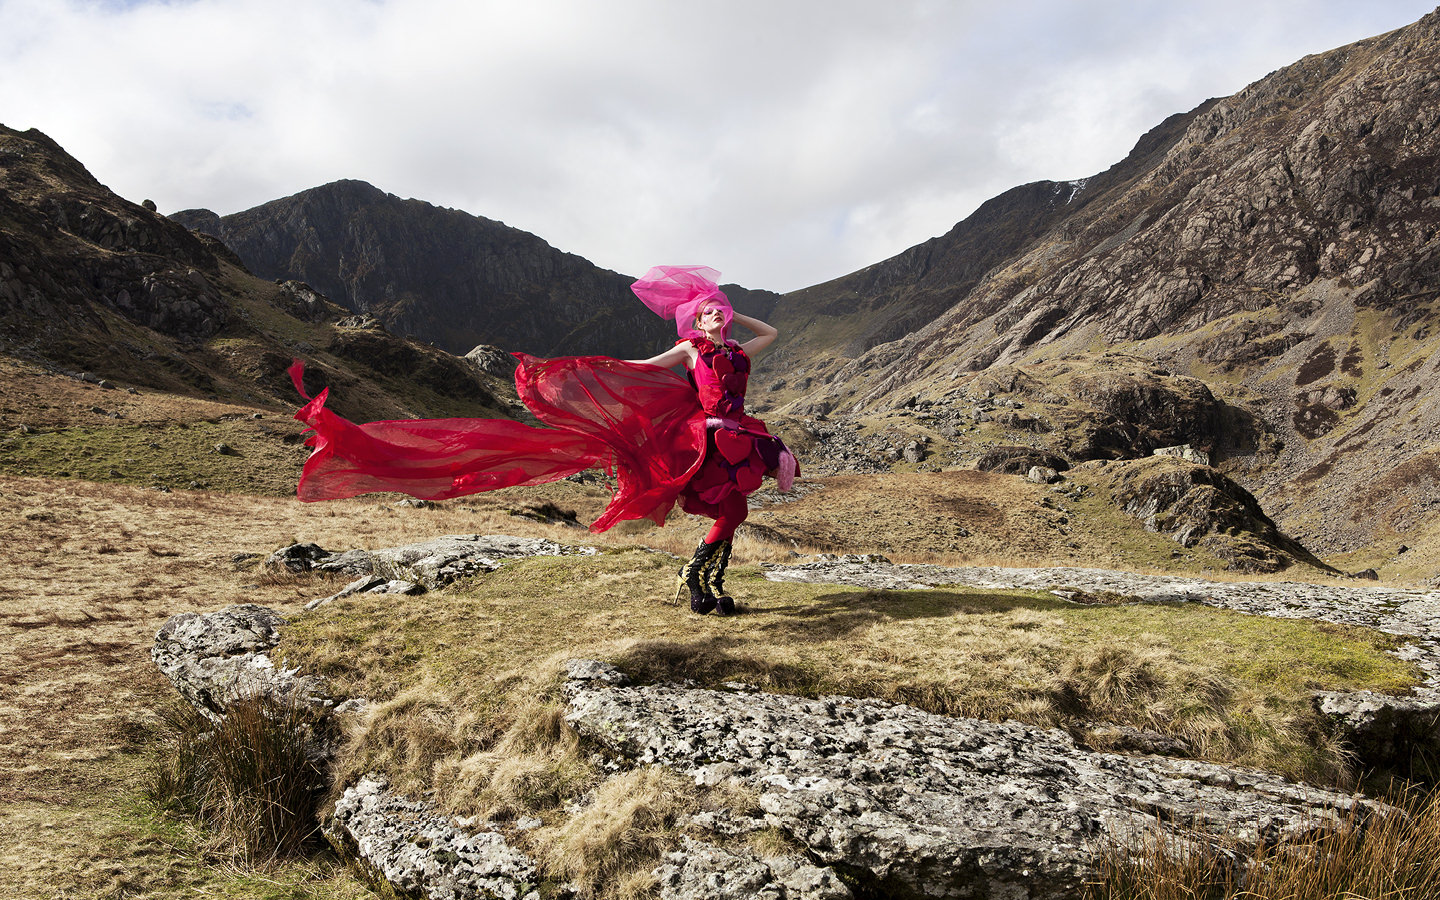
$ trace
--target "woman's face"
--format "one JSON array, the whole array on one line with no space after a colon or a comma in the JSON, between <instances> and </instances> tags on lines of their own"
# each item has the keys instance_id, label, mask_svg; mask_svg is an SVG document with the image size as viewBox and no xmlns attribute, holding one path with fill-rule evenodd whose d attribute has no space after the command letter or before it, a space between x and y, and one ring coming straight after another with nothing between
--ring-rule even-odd
<instances>
[{"instance_id":1,"label":"woman's face","mask_svg":"<svg viewBox=\"0 0 1440 900\"><path fill-rule=\"evenodd\" d=\"M707 333L715 333L721 331L724 326L724 311L719 305L709 305L702 308L697 317L697 323L700 330Z\"/></svg>"}]
</instances>

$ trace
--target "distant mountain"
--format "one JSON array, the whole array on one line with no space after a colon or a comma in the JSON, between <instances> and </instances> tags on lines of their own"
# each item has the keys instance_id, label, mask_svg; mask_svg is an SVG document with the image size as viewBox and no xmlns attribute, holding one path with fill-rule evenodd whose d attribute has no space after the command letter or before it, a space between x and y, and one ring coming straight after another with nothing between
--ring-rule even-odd
<instances>
[{"instance_id":1,"label":"distant mountain","mask_svg":"<svg viewBox=\"0 0 1440 900\"><path fill-rule=\"evenodd\" d=\"M219 216L209 210L185 210L170 217L196 231L214 235L235 251L251 270L265 278L303 280L346 308L374 316L393 332L412 336L461 355L481 343L545 356L599 354L622 357L649 356L673 342L674 330L640 304L628 287L635 278L599 268L576 255L557 250L538 237L496 221L412 199L403 200L361 181L338 181L232 215ZM767 315L778 295L738 289L734 302L757 315Z\"/></svg>"},{"instance_id":2,"label":"distant mountain","mask_svg":"<svg viewBox=\"0 0 1440 900\"><path fill-rule=\"evenodd\" d=\"M346 313L303 284L256 279L219 241L195 234L155 212L152 203L137 204L115 195L49 137L36 130L19 132L0 125L0 353L52 370L110 379L123 385L289 409L300 403L285 371L295 356L307 360L311 390L328 383L342 386L332 408L359 419L417 416L507 414L503 383L464 360L373 328L347 328L336 323Z\"/></svg>"},{"instance_id":3,"label":"distant mountain","mask_svg":"<svg viewBox=\"0 0 1440 900\"><path fill-rule=\"evenodd\" d=\"M1162 122L1116 167L1083 182L1027 184L992 200L948 234L842 278L784 296L773 317L791 339L760 363L761 374L786 382L778 397L792 413L881 413L921 399L940 410L965 402L973 384L1021 384L1046 361L1112 359L1133 359L1135 384L1166 370L1200 379L1229 404L1251 416L1257 432L1234 441L1224 433L1196 434L1223 467L1246 482L1287 530L1329 553L1434 527L1440 506L1440 405L1434 402L1440 380L1440 12L1409 27L1307 58L1230 96ZM1115 454L1104 442L1061 443L1060 429L1036 436L1040 424L1024 436L1078 461ZM1075 399L1040 382L1029 393L1033 411Z\"/></svg>"}]
</instances>

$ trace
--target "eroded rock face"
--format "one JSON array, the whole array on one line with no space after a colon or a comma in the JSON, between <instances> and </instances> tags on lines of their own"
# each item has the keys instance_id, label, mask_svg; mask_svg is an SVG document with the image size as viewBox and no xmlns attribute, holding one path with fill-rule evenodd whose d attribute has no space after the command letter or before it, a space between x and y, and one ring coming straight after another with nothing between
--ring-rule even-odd
<instances>
[{"instance_id":1,"label":"eroded rock face","mask_svg":"<svg viewBox=\"0 0 1440 900\"><path fill-rule=\"evenodd\" d=\"M8 226L0 231L0 318L7 334L50 341L78 320L93 320L93 303L103 306L136 324L186 342L201 341L217 333L228 322L229 310L211 279L216 274L217 260L200 241L156 212L115 196L49 137L35 130L19 132L0 125L0 211Z\"/></svg>"},{"instance_id":2,"label":"eroded rock face","mask_svg":"<svg viewBox=\"0 0 1440 900\"><path fill-rule=\"evenodd\" d=\"M634 764L662 764L708 785L732 778L758 789L767 822L805 844L812 855L828 866L845 869L872 890L885 895L968 898L1073 898L1092 872L1095 849L1112 840L1124 843L1173 822L1186 823L1203 842L1298 839L1348 813L1364 802L1257 772L1158 757L1128 757L1080 750L1065 732L1013 723L945 717L882 701L841 697L813 699L752 692L726 692L667 685L608 687L595 679L566 685L570 724Z\"/></svg>"}]
</instances>

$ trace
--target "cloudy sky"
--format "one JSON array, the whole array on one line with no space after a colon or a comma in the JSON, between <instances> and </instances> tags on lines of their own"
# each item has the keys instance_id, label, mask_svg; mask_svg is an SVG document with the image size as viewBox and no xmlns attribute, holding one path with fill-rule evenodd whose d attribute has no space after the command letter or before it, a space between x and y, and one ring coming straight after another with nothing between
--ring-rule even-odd
<instances>
[{"instance_id":1,"label":"cloudy sky","mask_svg":"<svg viewBox=\"0 0 1440 900\"><path fill-rule=\"evenodd\" d=\"M608 268L635 275L655 263L708 264L742 285L787 291L840 276L948 230L987 198L1026 181L1078 179L1108 168L1167 115L1228 94L1299 58L1409 24L1433 9L1436 0L483 0L0 0L0 124L46 131L115 191L132 200L153 199L164 212L199 206L227 214L341 178L363 179L391 193L504 221Z\"/></svg>"}]
</instances>

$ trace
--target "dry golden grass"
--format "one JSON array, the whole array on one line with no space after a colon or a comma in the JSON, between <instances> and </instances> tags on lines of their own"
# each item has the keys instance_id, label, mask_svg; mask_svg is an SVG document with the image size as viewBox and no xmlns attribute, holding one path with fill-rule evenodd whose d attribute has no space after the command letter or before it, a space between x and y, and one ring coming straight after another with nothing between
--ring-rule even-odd
<instances>
[{"instance_id":1,"label":"dry golden grass","mask_svg":"<svg viewBox=\"0 0 1440 900\"><path fill-rule=\"evenodd\" d=\"M1199 842L1168 836L1158 829L1129 845L1104 847L1097 879L1087 888L1087 900L1355 900L1418 900L1440 896L1440 800L1411 794L1394 800L1397 812L1383 817L1352 815L1335 827L1317 823L1311 839L1291 846L1260 845L1213 848Z\"/></svg>"},{"instance_id":2,"label":"dry golden grass","mask_svg":"<svg viewBox=\"0 0 1440 900\"><path fill-rule=\"evenodd\" d=\"M601 784L593 801L561 826L544 836L549 839L543 850L547 862L554 872L581 884L591 896L602 892L609 896L639 895L654 882L649 873L673 842L672 830L681 815L699 810L692 784L660 767L646 767L611 777Z\"/></svg>"},{"instance_id":3,"label":"dry golden grass","mask_svg":"<svg viewBox=\"0 0 1440 900\"><path fill-rule=\"evenodd\" d=\"M234 603L255 602L294 616L306 601L338 589L334 578L272 578L232 559L236 553L264 554L303 539L336 549L402 544L443 533L499 532L563 538L575 532L507 515L499 498L491 511L401 509L370 499L315 506L287 499L157 490L70 480L0 477L1 570L6 573L0 620L0 897L100 896L112 880L132 896L192 896L196 884L221 896L268 896L244 874L224 867L193 834L159 834L137 802L161 724L156 711L174 692L148 659L155 633L168 616L181 612L213 610ZM361 888L328 870L311 868L265 875L272 881L314 885L315 896L341 897Z\"/></svg>"}]
</instances>

